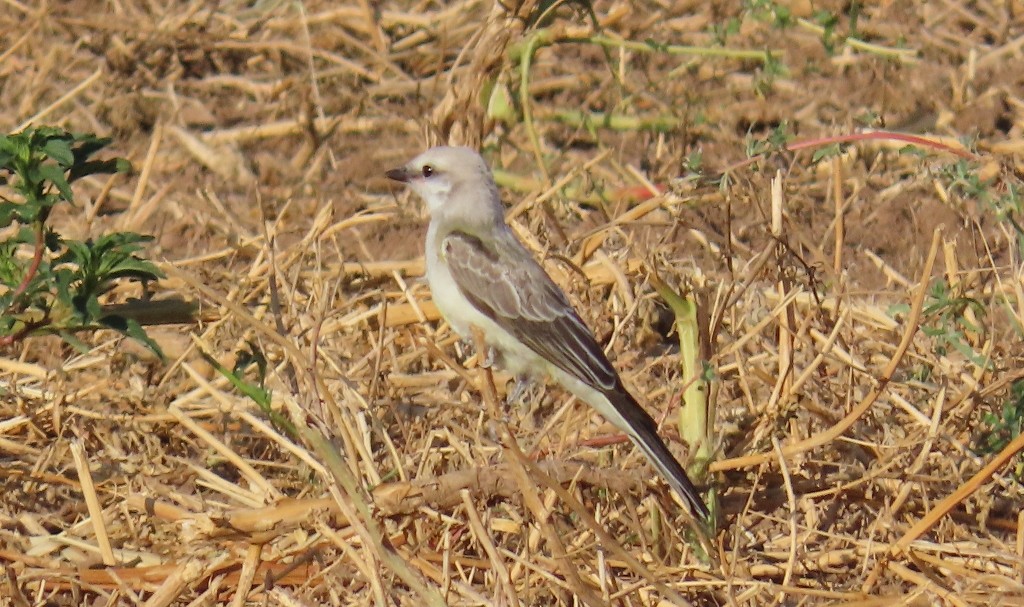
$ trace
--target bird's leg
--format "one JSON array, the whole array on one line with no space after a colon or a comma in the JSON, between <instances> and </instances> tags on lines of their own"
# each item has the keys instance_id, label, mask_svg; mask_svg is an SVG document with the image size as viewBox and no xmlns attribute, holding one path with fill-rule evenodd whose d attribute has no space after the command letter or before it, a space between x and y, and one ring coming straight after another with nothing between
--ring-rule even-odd
<instances>
[{"instance_id":1,"label":"bird's leg","mask_svg":"<svg viewBox=\"0 0 1024 607\"><path fill-rule=\"evenodd\" d=\"M498 355L495 348L491 347L486 347L486 353L484 359L480 364L482 368L488 369L493 367L498 361Z\"/></svg>"},{"instance_id":2,"label":"bird's leg","mask_svg":"<svg viewBox=\"0 0 1024 607\"><path fill-rule=\"evenodd\" d=\"M531 383L531 378L525 375L520 374L515 376L514 385L513 383L512 391L508 393L506 400L507 404L511 405L516 404L524 404L523 397Z\"/></svg>"},{"instance_id":3,"label":"bird's leg","mask_svg":"<svg viewBox=\"0 0 1024 607\"><path fill-rule=\"evenodd\" d=\"M493 347L486 347L486 350L479 364L480 367L486 369L491 368L495 365L500 363L499 355ZM461 348L467 352L477 350L476 345L471 339L459 339L458 342Z\"/></svg>"}]
</instances>

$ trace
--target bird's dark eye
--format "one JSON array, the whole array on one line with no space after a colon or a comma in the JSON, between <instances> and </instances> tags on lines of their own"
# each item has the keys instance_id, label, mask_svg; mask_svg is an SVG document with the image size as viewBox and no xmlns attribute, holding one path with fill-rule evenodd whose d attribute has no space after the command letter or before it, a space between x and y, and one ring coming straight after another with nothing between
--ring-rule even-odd
<instances>
[{"instance_id":1,"label":"bird's dark eye","mask_svg":"<svg viewBox=\"0 0 1024 607\"><path fill-rule=\"evenodd\" d=\"M430 165L424 165L422 168L422 174L424 178L428 178L432 176L434 172L434 168Z\"/></svg>"}]
</instances>

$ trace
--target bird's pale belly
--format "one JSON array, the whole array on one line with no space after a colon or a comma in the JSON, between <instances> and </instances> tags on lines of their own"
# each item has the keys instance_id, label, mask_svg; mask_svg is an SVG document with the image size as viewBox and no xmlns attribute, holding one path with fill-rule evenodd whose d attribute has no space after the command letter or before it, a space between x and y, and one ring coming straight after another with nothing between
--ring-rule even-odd
<instances>
[{"instance_id":1,"label":"bird's pale belly","mask_svg":"<svg viewBox=\"0 0 1024 607\"><path fill-rule=\"evenodd\" d=\"M548 364L535 353L481 312L461 293L446 267L439 259L428 260L426 276L431 289L433 300L444 319L462 339L473 342L472 327L476 327L482 331L487 346L495 350L497 365L503 369L517 376L532 375L548 372Z\"/></svg>"}]
</instances>

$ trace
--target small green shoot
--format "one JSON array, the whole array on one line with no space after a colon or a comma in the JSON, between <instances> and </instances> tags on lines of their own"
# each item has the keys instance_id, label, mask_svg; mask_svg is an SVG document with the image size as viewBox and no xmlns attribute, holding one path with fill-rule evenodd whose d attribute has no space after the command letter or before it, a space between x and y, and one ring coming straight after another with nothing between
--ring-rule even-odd
<instances>
[{"instance_id":1,"label":"small green shoot","mask_svg":"<svg viewBox=\"0 0 1024 607\"><path fill-rule=\"evenodd\" d=\"M785 64L781 61L778 55L766 51L763 64L756 77L754 83L754 92L763 97L770 93L775 82L779 78L788 75L788 69Z\"/></svg>"},{"instance_id":2,"label":"small green shoot","mask_svg":"<svg viewBox=\"0 0 1024 607\"><path fill-rule=\"evenodd\" d=\"M974 449L980 454L986 455L999 453L1024 431L1024 380L1018 380L1012 384L1010 392L1010 400L1005 403L998 415L994 413L988 413L983 416L981 424L985 427L974 443ZM1024 482L1024 455L1019 454L1012 475L1019 481Z\"/></svg>"},{"instance_id":3,"label":"small green shoot","mask_svg":"<svg viewBox=\"0 0 1024 607\"><path fill-rule=\"evenodd\" d=\"M255 403L274 425L287 433L290 438L297 439L299 435L293 423L284 415L272 408L272 392L265 387L265 382L267 370L267 360L259 347L252 342L247 342L248 348L236 352L236 362L233 368L229 369L205 351L200 350L201 355L213 368L230 382L237 391ZM245 375L250 368L255 368L255 381L247 379Z\"/></svg>"},{"instance_id":4,"label":"small green shoot","mask_svg":"<svg viewBox=\"0 0 1024 607\"><path fill-rule=\"evenodd\" d=\"M983 356L977 353L970 344L965 333L979 333L983 330L969 321L965 314L969 308L977 316L983 316L986 310L977 300L953 294L946 282L940 280L933 285L930 291L923 310L923 318L927 320L922 326L922 331L934 340L936 354L945 355L951 348L979 367L986 367L990 362Z\"/></svg>"},{"instance_id":5,"label":"small green shoot","mask_svg":"<svg viewBox=\"0 0 1024 607\"><path fill-rule=\"evenodd\" d=\"M774 0L744 0L743 4L744 8L752 18L758 21L772 23L775 28L784 29L790 27L794 24L794 20L791 10L786 6Z\"/></svg>"},{"instance_id":6,"label":"small green shoot","mask_svg":"<svg viewBox=\"0 0 1024 607\"><path fill-rule=\"evenodd\" d=\"M736 35L740 32L742 21L736 17L728 18L723 24L716 23L712 24L709 28L716 44L723 47L727 44L729 37Z\"/></svg>"},{"instance_id":7,"label":"small green shoot","mask_svg":"<svg viewBox=\"0 0 1024 607\"><path fill-rule=\"evenodd\" d=\"M787 143L793 139L788 129L788 122L783 121L773 128L768 136L762 139L756 139L749 132L745 141L746 154L749 159L758 156L770 153L775 153L785 151Z\"/></svg>"},{"instance_id":8,"label":"small green shoot","mask_svg":"<svg viewBox=\"0 0 1024 607\"><path fill-rule=\"evenodd\" d=\"M692 150L685 159L684 164L685 172L687 176L699 176L703 175L704 168L703 161L703 155L701 151L697 150Z\"/></svg>"},{"instance_id":9,"label":"small green shoot","mask_svg":"<svg viewBox=\"0 0 1024 607\"><path fill-rule=\"evenodd\" d=\"M867 110L853 118L860 126L867 128L881 128L882 124L883 124L881 116L876 112L871 110Z\"/></svg>"},{"instance_id":10,"label":"small green shoot","mask_svg":"<svg viewBox=\"0 0 1024 607\"><path fill-rule=\"evenodd\" d=\"M1007 222L1017 235L1018 250L1024 254L1024 226L1021 218L1024 214L1024 198L1019 184L1005 180L1001 182L994 178L986 179L981 177L979 168L976 163L963 159L944 167L939 173L949 181L947 188L950 193L977 200L994 212L997 219Z\"/></svg>"},{"instance_id":11,"label":"small green shoot","mask_svg":"<svg viewBox=\"0 0 1024 607\"><path fill-rule=\"evenodd\" d=\"M839 143L834 143L818 149L812 154L812 162L816 163L822 160L837 156L842 153L842 149Z\"/></svg>"},{"instance_id":12,"label":"small green shoot","mask_svg":"<svg viewBox=\"0 0 1024 607\"><path fill-rule=\"evenodd\" d=\"M900 148L898 152L899 156L912 156L921 159L927 158L927 152L919 146L907 144Z\"/></svg>"},{"instance_id":13,"label":"small green shoot","mask_svg":"<svg viewBox=\"0 0 1024 607\"><path fill-rule=\"evenodd\" d=\"M822 10L815 13L814 17L814 21L822 27L821 42L826 52L830 55L835 55L835 29L839 22L839 17L827 11Z\"/></svg>"}]
</instances>

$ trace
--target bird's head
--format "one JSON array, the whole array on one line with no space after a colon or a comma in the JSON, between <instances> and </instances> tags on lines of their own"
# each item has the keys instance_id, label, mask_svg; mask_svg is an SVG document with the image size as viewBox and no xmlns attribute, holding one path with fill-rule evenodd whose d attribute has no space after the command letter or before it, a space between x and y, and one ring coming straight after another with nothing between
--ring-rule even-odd
<instances>
[{"instance_id":1,"label":"bird's head","mask_svg":"<svg viewBox=\"0 0 1024 607\"><path fill-rule=\"evenodd\" d=\"M456 215L490 213L496 205L500 211L500 203L490 170L481 156L470 148L441 146L431 148L417 156L403 166L386 171L386 176L396 181L406 183L425 201L431 215L436 216L442 212Z\"/></svg>"}]
</instances>

